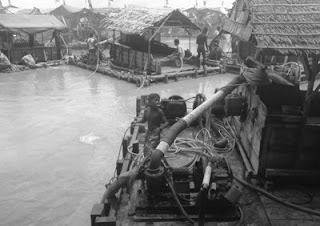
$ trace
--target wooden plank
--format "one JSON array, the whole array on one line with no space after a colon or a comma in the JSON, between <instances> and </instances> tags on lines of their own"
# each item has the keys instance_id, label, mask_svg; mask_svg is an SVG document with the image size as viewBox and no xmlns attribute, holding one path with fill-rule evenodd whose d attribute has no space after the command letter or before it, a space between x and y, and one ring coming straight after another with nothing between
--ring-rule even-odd
<instances>
[{"instance_id":1,"label":"wooden plank","mask_svg":"<svg viewBox=\"0 0 320 226\"><path fill-rule=\"evenodd\" d=\"M262 132L261 149L260 148L259 159L259 174L262 174L264 177L265 171L266 173L268 155L269 141L271 136L272 130L272 128L270 127L265 127Z\"/></svg>"},{"instance_id":2,"label":"wooden plank","mask_svg":"<svg viewBox=\"0 0 320 226\"><path fill-rule=\"evenodd\" d=\"M308 177L306 176L316 177L320 177L320 170L308 170L290 169L267 169L266 172L266 176L303 176Z\"/></svg>"},{"instance_id":3,"label":"wooden plank","mask_svg":"<svg viewBox=\"0 0 320 226\"><path fill-rule=\"evenodd\" d=\"M320 225L320 221L306 220L288 220L278 219L276 220L271 220L271 222L272 226L316 226Z\"/></svg>"}]
</instances>

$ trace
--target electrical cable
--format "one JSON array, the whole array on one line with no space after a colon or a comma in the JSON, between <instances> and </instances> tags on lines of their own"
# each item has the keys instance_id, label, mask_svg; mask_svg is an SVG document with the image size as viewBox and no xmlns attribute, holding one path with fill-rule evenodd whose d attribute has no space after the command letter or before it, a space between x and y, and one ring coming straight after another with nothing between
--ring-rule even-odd
<instances>
[{"instance_id":1,"label":"electrical cable","mask_svg":"<svg viewBox=\"0 0 320 226\"><path fill-rule=\"evenodd\" d=\"M262 189L250 184L246 182L234 175L233 178L235 178L239 183L248 188L255 191L260 193L265 196L279 203L297 210L313 215L320 216L320 211L315 210L311 209L301 206L285 201Z\"/></svg>"},{"instance_id":2,"label":"electrical cable","mask_svg":"<svg viewBox=\"0 0 320 226\"><path fill-rule=\"evenodd\" d=\"M239 221L232 225L233 226L240 226L242 224L244 217L243 211L242 210L240 206L238 204L237 207L240 213L240 217Z\"/></svg>"},{"instance_id":3,"label":"electrical cable","mask_svg":"<svg viewBox=\"0 0 320 226\"><path fill-rule=\"evenodd\" d=\"M281 189L295 189L300 192L305 194L305 197L306 195L308 199L306 201L300 202L295 202L291 201L289 202L297 205L303 205L311 203L313 201L314 195L309 192L304 190L303 187L297 186L284 186L286 187L282 187L277 189L276 188L272 189L271 194L275 195L275 192L280 190ZM292 195L295 197L298 195ZM283 197L282 199L284 200ZM278 196L279 198L279 195Z\"/></svg>"}]
</instances>

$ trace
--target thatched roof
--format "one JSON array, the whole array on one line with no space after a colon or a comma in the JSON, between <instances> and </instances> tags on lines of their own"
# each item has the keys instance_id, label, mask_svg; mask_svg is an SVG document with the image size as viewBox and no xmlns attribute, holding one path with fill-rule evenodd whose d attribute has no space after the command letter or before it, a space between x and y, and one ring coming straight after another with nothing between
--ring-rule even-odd
<instances>
[{"instance_id":1,"label":"thatched roof","mask_svg":"<svg viewBox=\"0 0 320 226\"><path fill-rule=\"evenodd\" d=\"M225 24L223 29L245 40L251 37L256 41L258 48L279 50L282 53L289 53L298 54L302 51L311 52L319 54L320 52L320 0L238 0L231 14L238 18L242 17L242 21L237 21L230 17L229 24ZM246 34L245 38L240 35ZM247 28L247 32L243 30Z\"/></svg>"},{"instance_id":2,"label":"thatched roof","mask_svg":"<svg viewBox=\"0 0 320 226\"><path fill-rule=\"evenodd\" d=\"M199 27L192 23L190 19L188 18L178 10L162 9L133 8L129 9L125 9L121 10L118 14L113 15L104 19L102 27L108 30L115 30L130 34L142 34L146 29L154 27L159 27L166 20L165 26L178 26L182 28L196 29L200 29Z\"/></svg>"}]
</instances>

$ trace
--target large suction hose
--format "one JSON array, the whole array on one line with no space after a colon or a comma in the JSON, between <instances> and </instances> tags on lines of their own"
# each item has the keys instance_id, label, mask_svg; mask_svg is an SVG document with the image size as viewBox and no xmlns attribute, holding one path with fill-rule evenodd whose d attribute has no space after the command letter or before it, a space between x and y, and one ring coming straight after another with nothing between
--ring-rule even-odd
<instances>
[{"instance_id":1,"label":"large suction hose","mask_svg":"<svg viewBox=\"0 0 320 226\"><path fill-rule=\"evenodd\" d=\"M138 170L134 169L130 171L128 171L122 174L112 183L108 186L107 187L102 199L102 202L104 202L104 200L114 197L114 196L119 190L119 189L129 185L129 182L131 178L136 177L137 171Z\"/></svg>"},{"instance_id":2,"label":"large suction hose","mask_svg":"<svg viewBox=\"0 0 320 226\"><path fill-rule=\"evenodd\" d=\"M222 99L227 95L233 91L237 86L245 82L245 78L241 75L238 76L232 80L232 81L222 88L210 98L204 102L187 115L172 126L159 144L156 148L151 155L151 160L149 164L149 169L154 170L159 168L161 161L163 157L167 152L169 148L174 141L178 134L190 125L194 121L216 103Z\"/></svg>"}]
</instances>

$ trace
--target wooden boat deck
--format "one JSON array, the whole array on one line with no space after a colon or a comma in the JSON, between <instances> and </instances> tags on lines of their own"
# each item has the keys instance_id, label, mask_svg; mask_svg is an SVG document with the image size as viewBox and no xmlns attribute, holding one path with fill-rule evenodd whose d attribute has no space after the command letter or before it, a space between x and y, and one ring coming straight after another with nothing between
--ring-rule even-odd
<instances>
[{"instance_id":1,"label":"wooden boat deck","mask_svg":"<svg viewBox=\"0 0 320 226\"><path fill-rule=\"evenodd\" d=\"M312 215L287 207L243 186L234 180L234 182L242 191L242 197L237 201L242 210L242 217L240 221L234 221L224 222L220 221L214 222L208 222L204 225L230 226L233 225L248 225L253 226L270 225L281 226L302 225L315 226L320 225L320 217ZM152 225L156 226L173 225L191 225L186 221L182 215L163 215L139 217L135 217L135 203L138 198L134 196L134 192L129 195L126 187L116 194L116 200L103 200L104 205L108 211L105 216L97 217L102 222L110 222L104 225L117 225L125 225L129 226L133 225L142 226ZM268 191L285 201L300 204L305 207L316 210L320 210L320 191L319 186L296 186L293 187L280 185ZM245 170L241 157L236 147L226 158L235 176L244 180ZM136 150L143 151L143 144L145 132L139 125L136 125L131 136L125 139L123 143L125 148L131 145L136 147ZM194 138L200 129L199 126L191 126L179 134L179 137L190 138ZM132 160L131 156L128 152L123 158L121 165L122 166L118 173L120 174L127 171L130 163ZM133 186L137 188L141 187L141 183L138 179ZM191 215L190 217L197 221L197 215ZM171 161L179 166L179 162ZM166 133L166 130L163 130L162 135ZM95 226L100 224L91 224Z\"/></svg>"},{"instance_id":2,"label":"wooden boat deck","mask_svg":"<svg viewBox=\"0 0 320 226\"><path fill-rule=\"evenodd\" d=\"M285 206L269 199L266 197L248 189L238 184L243 193L238 203L242 210L243 214L241 222L239 225L262 226L270 226L268 225L282 226L301 225L316 226L320 225L320 217L301 212ZM280 187L279 190L274 190L273 193L285 200L300 203L311 201L310 203L303 205L303 206L314 209L320 209L320 191L319 187L290 187ZM128 212L134 203L130 202L128 207L129 196L124 189L122 193L117 220L119 221L119 225L128 226L147 226L152 225L156 226L175 225L190 225L189 223L185 222L183 216L174 216L175 219L181 219L181 221L169 221L161 222L160 218L158 222L151 222L151 219L156 216L144 217L145 222L141 222L135 221L134 214L132 213L128 217ZM238 177L244 179L244 167L238 151L233 151L228 160L234 174ZM190 127L178 136L192 138L198 132L198 128L192 128ZM231 220L231 222L209 222L204 225L230 226L238 223ZM138 134L138 140L143 140L143 134ZM192 216L196 221L198 216ZM140 151L142 151L142 145L140 145ZM308 195L309 192L312 196L312 197Z\"/></svg>"}]
</instances>

